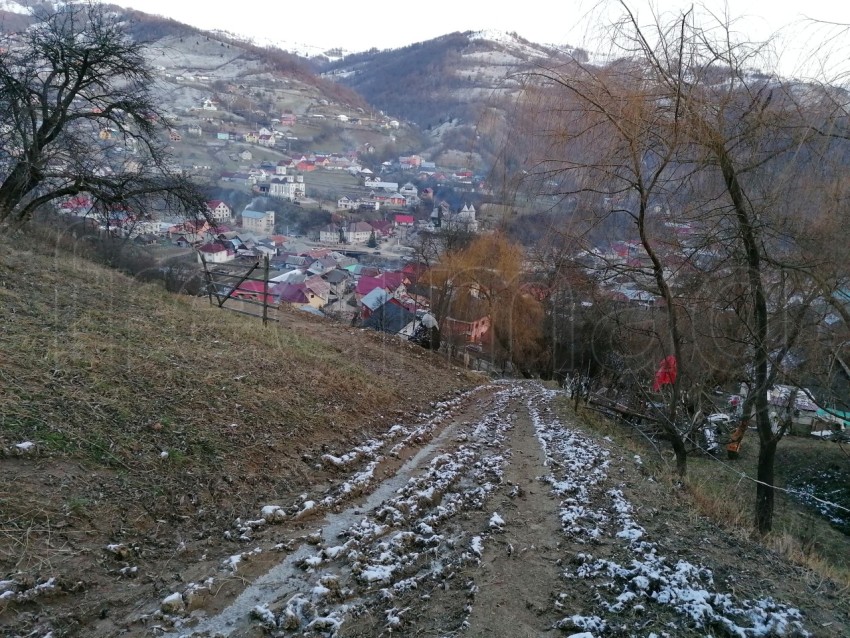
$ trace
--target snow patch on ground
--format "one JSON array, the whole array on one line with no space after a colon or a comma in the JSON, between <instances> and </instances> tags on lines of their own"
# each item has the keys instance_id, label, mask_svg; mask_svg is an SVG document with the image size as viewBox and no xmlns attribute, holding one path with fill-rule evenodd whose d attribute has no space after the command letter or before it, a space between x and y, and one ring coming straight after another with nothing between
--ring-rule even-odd
<instances>
[{"instance_id":1,"label":"snow patch on ground","mask_svg":"<svg viewBox=\"0 0 850 638\"><path fill-rule=\"evenodd\" d=\"M800 611L770 599L740 600L733 593L717 591L711 571L700 565L664 557L637 519L623 487L609 477L614 461L604 444L560 423L551 406L556 393L533 383L496 384L492 395L469 407L481 415L469 422L458 422L452 411L469 396L434 405L434 411L414 425L395 424L384 436L372 439L343 454L330 454L323 460L352 474L322 496L304 494L289 508L262 510L264 523L281 511L288 517L304 516L305 534L299 541L275 545L288 552L282 561L246 588L231 605L215 617L201 618L188 632L171 636L229 635L247 622L272 635L335 635L349 618L367 615L377 623L376 633L403 634L409 629L408 609L401 604L401 596L419 590L424 600L434 588L450 587L468 597L459 631L467 626L478 585L452 581L463 567L479 565L489 541L506 526L504 517L487 504L501 484L511 452L503 446L515 421L511 408L524 400L544 454L547 474L541 478L558 498L562 530L569 544L578 544L587 550L565 558L563 578L582 581L595 593L592 609L578 609L565 593L554 604L565 615L555 627L578 636L628 635L671 638L680 626L742 638L790 634L805 636ZM410 444L421 447L394 475L375 486L374 467L388 454L401 454ZM235 554L222 564L224 570L235 571L259 549ZM472 531L457 522L470 511L480 511L481 529ZM236 521L243 542L260 526L257 521ZM372 491L356 505L343 506L353 491ZM664 622L651 633L648 622L663 615ZM306 513L320 518L311 531ZM668 626L671 614L680 619ZM437 428L449 424L436 436ZM602 546L606 553L593 553Z\"/></svg>"},{"instance_id":2,"label":"snow patch on ground","mask_svg":"<svg viewBox=\"0 0 850 638\"><path fill-rule=\"evenodd\" d=\"M732 593L717 591L711 569L683 560L672 560L659 554L657 544L646 539L647 533L633 518L633 508L620 487L609 487L610 454L595 441L577 431L570 429L553 416L548 405L557 393L541 390L540 396L526 402L539 439L544 449L548 466L554 470L546 479L561 502L562 529L571 541L591 545L604 537L609 553L616 542L617 553L628 557L623 561L598 557L589 552L578 553L573 561L578 565L564 572L564 578L585 580L595 590L599 605L618 617L618 630L629 634L646 628L653 607L671 610L682 619L683 625L708 631L721 626L726 635L743 638L792 635L809 636L803 627L801 611L768 598L756 600L741 600ZM573 614L562 619L556 626L564 630L574 629L604 634L607 629L606 621L598 617Z\"/></svg>"}]
</instances>

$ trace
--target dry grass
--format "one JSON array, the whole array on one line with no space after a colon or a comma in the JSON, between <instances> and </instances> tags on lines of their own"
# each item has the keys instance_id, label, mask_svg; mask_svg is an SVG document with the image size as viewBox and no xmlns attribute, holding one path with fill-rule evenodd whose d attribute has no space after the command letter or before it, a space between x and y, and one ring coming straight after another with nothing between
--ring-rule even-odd
<instances>
[{"instance_id":1,"label":"dry grass","mask_svg":"<svg viewBox=\"0 0 850 638\"><path fill-rule=\"evenodd\" d=\"M264 328L260 321L210 307L206 298L178 297L27 237L0 241L0 406L0 509L3 521L0 539L0 568L4 571L37 564L57 542L77 542L79 530L93 528L112 538L126 534L154 534L164 520L176 528L231 524L235 517L255 513L260 500L285 499L322 477L312 461L324 447L339 451L439 397L481 381L417 347L294 312L281 312L281 323ZM33 440L39 449L32 457L12 458L16 443ZM30 556L21 562L23 541ZM208 518L198 523L196 516L202 509ZM64 532L56 537L57 523Z\"/></svg>"},{"instance_id":2,"label":"dry grass","mask_svg":"<svg viewBox=\"0 0 850 638\"><path fill-rule=\"evenodd\" d=\"M850 586L850 538L830 525L827 520L795 502L789 494L780 490L776 492L774 530L761 541L767 546L794 563L805 567L845 587ZM688 486L692 501L699 511L731 530L744 534L752 534L755 502L755 483L751 480L756 474L758 442L750 439L735 462L723 459L695 458L690 460ZM818 440L790 438L780 444L780 457L777 461L777 485L781 488L787 487L794 466L800 462L799 448L822 447L820 455L822 462L829 464L829 444Z\"/></svg>"}]
</instances>

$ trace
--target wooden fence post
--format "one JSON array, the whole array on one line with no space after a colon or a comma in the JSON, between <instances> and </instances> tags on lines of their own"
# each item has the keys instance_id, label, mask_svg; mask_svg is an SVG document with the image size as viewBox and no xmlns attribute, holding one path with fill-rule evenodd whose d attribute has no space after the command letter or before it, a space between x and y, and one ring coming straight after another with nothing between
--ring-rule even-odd
<instances>
[{"instance_id":1,"label":"wooden fence post","mask_svg":"<svg viewBox=\"0 0 850 638\"><path fill-rule=\"evenodd\" d=\"M263 267L263 326L267 325L268 319L268 295L269 273L269 256L264 254Z\"/></svg>"},{"instance_id":2,"label":"wooden fence post","mask_svg":"<svg viewBox=\"0 0 850 638\"><path fill-rule=\"evenodd\" d=\"M214 285L212 279L211 274L208 268L206 260L202 252L198 251L197 253L200 258L204 271L207 290L209 300L211 307L213 304L213 289ZM217 298L218 296L216 291Z\"/></svg>"}]
</instances>

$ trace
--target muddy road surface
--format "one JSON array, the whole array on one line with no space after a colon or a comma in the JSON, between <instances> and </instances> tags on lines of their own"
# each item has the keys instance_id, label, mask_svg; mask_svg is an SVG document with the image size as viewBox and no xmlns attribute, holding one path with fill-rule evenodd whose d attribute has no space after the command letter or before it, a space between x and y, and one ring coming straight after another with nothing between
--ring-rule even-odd
<instances>
[{"instance_id":1,"label":"muddy road surface","mask_svg":"<svg viewBox=\"0 0 850 638\"><path fill-rule=\"evenodd\" d=\"M573 415L565 396L535 383L505 383L482 387L388 428L385 434L342 454L327 454L315 462L334 468L338 479L314 492L306 491L293 503L270 503L251 517L236 520L224 538L213 541L201 560L188 562L175 555L173 583L154 592L140 583L124 609L111 611L86 636L256 637L269 636L473 636L477 637L608 636L848 636L847 608L819 593L803 572L756 545L730 537L680 504L672 485L649 472L640 457L587 430Z\"/></svg>"}]
</instances>

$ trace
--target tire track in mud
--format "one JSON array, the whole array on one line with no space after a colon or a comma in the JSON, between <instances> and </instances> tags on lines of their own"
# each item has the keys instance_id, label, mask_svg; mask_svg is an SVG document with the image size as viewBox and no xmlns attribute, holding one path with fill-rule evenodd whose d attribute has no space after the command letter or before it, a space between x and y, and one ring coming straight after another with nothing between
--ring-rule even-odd
<instances>
[{"instance_id":1,"label":"tire track in mud","mask_svg":"<svg viewBox=\"0 0 850 638\"><path fill-rule=\"evenodd\" d=\"M304 632L320 635L355 635L361 619L376 618L365 635L378 635L375 631L409 624L414 614L393 604L393 599L452 580L459 565L478 561L468 550L468 538L455 521L467 513L481 508L501 480L501 443L512 422L505 408L522 392L515 387L501 386L464 408L455 407L440 432L367 495L347 505L342 512L328 514L301 538L309 539L244 589L229 605L210 618L174 618L172 636L251 636L273 631L274 635L299 635ZM471 413L478 418L463 422Z\"/></svg>"}]
</instances>

